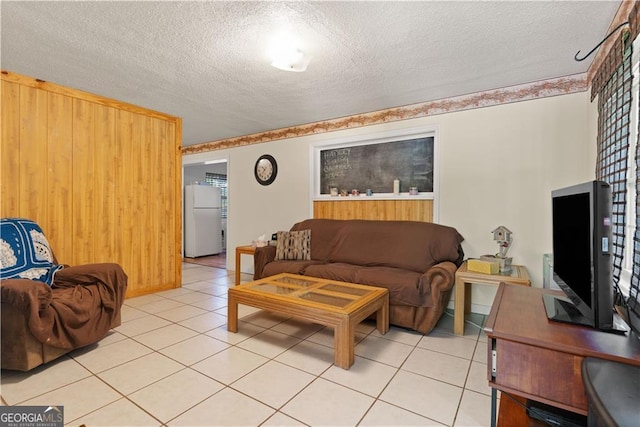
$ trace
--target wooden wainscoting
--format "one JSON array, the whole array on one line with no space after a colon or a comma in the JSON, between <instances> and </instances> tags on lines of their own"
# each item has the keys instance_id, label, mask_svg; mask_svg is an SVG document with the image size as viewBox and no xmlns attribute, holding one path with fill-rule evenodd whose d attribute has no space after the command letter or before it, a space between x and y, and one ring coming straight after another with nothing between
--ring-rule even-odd
<instances>
[{"instance_id":1,"label":"wooden wainscoting","mask_svg":"<svg viewBox=\"0 0 640 427\"><path fill-rule=\"evenodd\" d=\"M356 219L379 220L406 220L428 222L433 222L433 200L427 199L411 199L407 200L395 199L369 199L362 197L362 198L326 200L315 200L313 204L314 218L333 219Z\"/></svg>"},{"instance_id":2,"label":"wooden wainscoting","mask_svg":"<svg viewBox=\"0 0 640 427\"><path fill-rule=\"evenodd\" d=\"M72 265L101 262L115 262L121 264L129 278L128 297L181 286L181 280L181 145L182 136L181 119L153 111L9 72L1 71L1 135L0 216L5 217L22 217L34 220L43 228L59 262Z\"/></svg>"}]
</instances>

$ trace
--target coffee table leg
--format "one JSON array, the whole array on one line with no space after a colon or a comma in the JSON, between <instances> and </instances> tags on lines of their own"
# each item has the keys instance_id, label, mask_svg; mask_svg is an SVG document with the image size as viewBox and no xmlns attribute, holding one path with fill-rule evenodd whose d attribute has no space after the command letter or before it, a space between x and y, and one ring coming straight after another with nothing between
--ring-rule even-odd
<instances>
[{"instance_id":1,"label":"coffee table leg","mask_svg":"<svg viewBox=\"0 0 640 427\"><path fill-rule=\"evenodd\" d=\"M241 255L240 251L237 247L236 249L235 260L235 285L239 285L240 283L240 276L241 272L240 271L241 259Z\"/></svg>"},{"instance_id":2,"label":"coffee table leg","mask_svg":"<svg viewBox=\"0 0 640 427\"><path fill-rule=\"evenodd\" d=\"M386 334L389 329L389 297L386 293L382 306L378 310L376 314L376 322L377 330L382 334Z\"/></svg>"},{"instance_id":3,"label":"coffee table leg","mask_svg":"<svg viewBox=\"0 0 640 427\"><path fill-rule=\"evenodd\" d=\"M238 305L234 298L228 295L228 307L227 326L227 330L231 332L237 332L238 326Z\"/></svg>"},{"instance_id":4,"label":"coffee table leg","mask_svg":"<svg viewBox=\"0 0 640 427\"><path fill-rule=\"evenodd\" d=\"M347 316L340 324L335 327L334 334L334 361L335 365L348 370L354 362L354 339L355 327Z\"/></svg>"}]
</instances>

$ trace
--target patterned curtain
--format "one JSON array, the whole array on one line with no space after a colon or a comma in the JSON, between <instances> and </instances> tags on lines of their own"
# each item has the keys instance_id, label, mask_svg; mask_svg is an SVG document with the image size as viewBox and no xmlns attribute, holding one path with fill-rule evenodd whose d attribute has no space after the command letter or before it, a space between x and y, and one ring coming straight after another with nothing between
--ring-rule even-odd
<instances>
[{"instance_id":1,"label":"patterned curtain","mask_svg":"<svg viewBox=\"0 0 640 427\"><path fill-rule=\"evenodd\" d=\"M596 178L610 184L612 191L612 238L613 270L614 284L618 284L622 267L624 251L626 199L628 159L632 86L631 47L629 46L620 65L600 91L598 103L599 116L598 121L598 156L596 166Z\"/></svg>"},{"instance_id":2,"label":"patterned curtain","mask_svg":"<svg viewBox=\"0 0 640 427\"><path fill-rule=\"evenodd\" d=\"M636 185L636 207L635 205L636 217L635 230L633 238L633 265L630 288L629 297L627 301L629 309L635 312L636 315L640 317L640 150L638 147L636 150L635 162L636 166L636 175L635 179ZM638 139L640 142L640 114L638 120ZM640 99L640 86L639 84L638 99Z\"/></svg>"}]
</instances>

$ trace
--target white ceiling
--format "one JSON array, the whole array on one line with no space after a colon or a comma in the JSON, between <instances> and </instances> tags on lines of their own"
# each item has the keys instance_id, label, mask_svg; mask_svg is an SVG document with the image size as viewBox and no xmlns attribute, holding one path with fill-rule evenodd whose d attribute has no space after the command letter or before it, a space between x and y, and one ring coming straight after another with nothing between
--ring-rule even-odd
<instances>
[{"instance_id":1,"label":"white ceiling","mask_svg":"<svg viewBox=\"0 0 640 427\"><path fill-rule=\"evenodd\" d=\"M594 56L580 63L572 58L579 49L585 54L606 35L620 1L521 1L310 2L251 2L229 1L195 2L34 2L1 1L1 68L182 117L184 146L361 113L586 72ZM301 49L313 57L305 73L285 72L272 67L266 53L269 40L286 28L300 39Z\"/></svg>"}]
</instances>

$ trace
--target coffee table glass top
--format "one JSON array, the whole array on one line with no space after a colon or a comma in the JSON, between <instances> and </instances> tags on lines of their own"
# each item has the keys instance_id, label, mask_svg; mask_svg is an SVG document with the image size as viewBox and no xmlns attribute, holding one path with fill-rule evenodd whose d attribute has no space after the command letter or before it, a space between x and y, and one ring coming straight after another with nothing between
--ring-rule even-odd
<instances>
[{"instance_id":1,"label":"coffee table glass top","mask_svg":"<svg viewBox=\"0 0 640 427\"><path fill-rule=\"evenodd\" d=\"M305 277L287 274L285 273L238 286L255 292L271 294L276 294L285 298L308 301L329 306L342 308L366 296L377 294L384 291L379 288L310 277Z\"/></svg>"}]
</instances>

